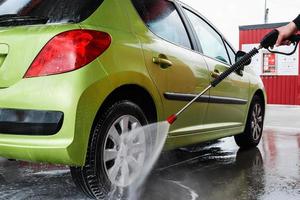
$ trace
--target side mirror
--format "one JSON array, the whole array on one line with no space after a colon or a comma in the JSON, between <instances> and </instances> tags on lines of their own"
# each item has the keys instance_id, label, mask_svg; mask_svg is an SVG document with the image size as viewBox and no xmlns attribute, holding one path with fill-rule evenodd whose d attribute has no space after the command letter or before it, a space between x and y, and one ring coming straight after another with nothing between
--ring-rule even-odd
<instances>
[{"instance_id":1,"label":"side mirror","mask_svg":"<svg viewBox=\"0 0 300 200\"><path fill-rule=\"evenodd\" d=\"M242 51L238 51L236 54L235 61L236 62L240 60L240 59L246 55L246 52ZM251 59L249 59L249 60L246 64L245 66L249 65L251 63Z\"/></svg>"},{"instance_id":2,"label":"side mirror","mask_svg":"<svg viewBox=\"0 0 300 200\"><path fill-rule=\"evenodd\" d=\"M236 54L235 58L235 62L239 61L240 59L246 55L246 52L242 51L238 51ZM243 72L244 68L243 66L241 69L237 71L237 74L240 74L238 75L243 76ZM246 66L250 64L251 63L251 59L244 65Z\"/></svg>"}]
</instances>

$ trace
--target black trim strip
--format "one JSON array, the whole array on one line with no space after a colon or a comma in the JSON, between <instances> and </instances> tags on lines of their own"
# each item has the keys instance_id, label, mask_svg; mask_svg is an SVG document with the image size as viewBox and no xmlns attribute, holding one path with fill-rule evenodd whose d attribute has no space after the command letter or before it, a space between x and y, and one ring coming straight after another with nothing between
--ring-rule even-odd
<instances>
[{"instance_id":1,"label":"black trim strip","mask_svg":"<svg viewBox=\"0 0 300 200\"><path fill-rule=\"evenodd\" d=\"M168 100L185 101L190 101L196 97L196 95L191 94L175 93L166 92L165 94L164 92L164 97ZM197 102L201 102L208 103L209 101L209 97L208 95L204 95L200 97L195 101Z\"/></svg>"},{"instance_id":2,"label":"black trim strip","mask_svg":"<svg viewBox=\"0 0 300 200\"><path fill-rule=\"evenodd\" d=\"M229 104L240 105L244 105L249 101L242 99L227 97L223 97L213 96L203 95L196 100L196 102L210 103L221 104ZM190 101L196 97L198 95L192 94L175 93L165 92L164 95L165 98L169 100L184 101Z\"/></svg>"},{"instance_id":3,"label":"black trim strip","mask_svg":"<svg viewBox=\"0 0 300 200\"><path fill-rule=\"evenodd\" d=\"M210 102L208 103L224 104L230 104L239 105L243 105L247 104L248 101L247 100L235 98L225 97L211 96L210 98Z\"/></svg>"},{"instance_id":4,"label":"black trim strip","mask_svg":"<svg viewBox=\"0 0 300 200\"><path fill-rule=\"evenodd\" d=\"M0 133L4 134L25 135L33 135L38 136L36 135L45 136L53 135L58 133L62 126L64 118L64 114L59 111L49 111L31 110L9 109L0 109Z\"/></svg>"}]
</instances>

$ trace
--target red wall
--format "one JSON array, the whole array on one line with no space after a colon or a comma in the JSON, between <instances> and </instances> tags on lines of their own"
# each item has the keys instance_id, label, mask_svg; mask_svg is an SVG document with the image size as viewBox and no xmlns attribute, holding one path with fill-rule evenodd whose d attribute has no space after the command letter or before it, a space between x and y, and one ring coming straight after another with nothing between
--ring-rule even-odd
<instances>
[{"instance_id":1,"label":"red wall","mask_svg":"<svg viewBox=\"0 0 300 200\"><path fill-rule=\"evenodd\" d=\"M263 76L261 77L264 83L266 90L268 98L268 104L281 104L296 105L300 105L300 75L296 76ZM240 50L243 44L250 44L259 43L262 38L269 32L272 30L270 29L259 29L255 30L240 30ZM300 63L299 64L299 73L300 71ZM299 59L300 57L300 50L299 52ZM299 61L300 62L300 58Z\"/></svg>"}]
</instances>

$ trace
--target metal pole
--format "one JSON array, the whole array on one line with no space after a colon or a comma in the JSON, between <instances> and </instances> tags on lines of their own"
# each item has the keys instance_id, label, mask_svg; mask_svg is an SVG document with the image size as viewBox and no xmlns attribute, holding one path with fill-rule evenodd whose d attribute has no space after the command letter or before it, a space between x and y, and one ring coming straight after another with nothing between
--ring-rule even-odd
<instances>
[{"instance_id":1,"label":"metal pole","mask_svg":"<svg viewBox=\"0 0 300 200\"><path fill-rule=\"evenodd\" d=\"M264 14L264 23L267 24L268 22L269 7L268 9L267 7L267 0L265 0Z\"/></svg>"},{"instance_id":2,"label":"metal pole","mask_svg":"<svg viewBox=\"0 0 300 200\"><path fill-rule=\"evenodd\" d=\"M189 107L190 107L191 103L192 104L198 99L212 87L212 85L210 85L207 87L199 94L191 101L185 106L177 113L176 112L176 116L178 116L183 112Z\"/></svg>"}]
</instances>

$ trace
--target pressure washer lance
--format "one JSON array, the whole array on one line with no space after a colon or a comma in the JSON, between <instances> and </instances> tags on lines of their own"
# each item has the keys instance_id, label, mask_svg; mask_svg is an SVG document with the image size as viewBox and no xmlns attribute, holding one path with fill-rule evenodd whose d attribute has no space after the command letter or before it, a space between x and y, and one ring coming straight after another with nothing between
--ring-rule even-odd
<instances>
[{"instance_id":1,"label":"pressure washer lance","mask_svg":"<svg viewBox=\"0 0 300 200\"><path fill-rule=\"evenodd\" d=\"M275 45L279 35L279 31L275 29L269 33L264 37L260 43L259 47L255 48L253 48L250 52L246 54L228 69L219 76L213 80L209 86L208 86L199 94L185 106L177 113L172 115L167 118L167 122L171 125L177 120L177 118L199 98L204 94L210 89L213 87L215 87L220 83L227 77L232 73L240 69L245 66L250 62L252 57L253 57L260 52L258 51L264 48L268 50L268 51L272 53L276 53L286 55L292 55L297 49L300 39L300 35L295 35L291 36L288 40L295 44L295 48L293 52L289 53L280 52L271 50L274 46Z\"/></svg>"}]
</instances>

